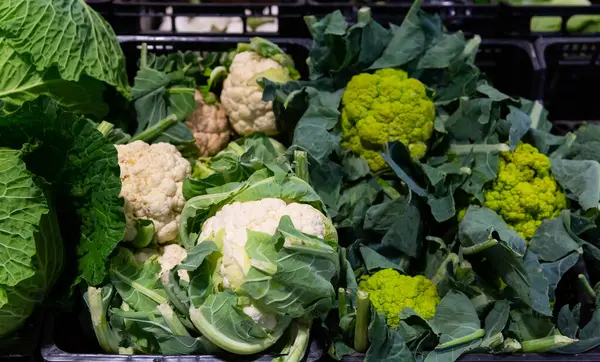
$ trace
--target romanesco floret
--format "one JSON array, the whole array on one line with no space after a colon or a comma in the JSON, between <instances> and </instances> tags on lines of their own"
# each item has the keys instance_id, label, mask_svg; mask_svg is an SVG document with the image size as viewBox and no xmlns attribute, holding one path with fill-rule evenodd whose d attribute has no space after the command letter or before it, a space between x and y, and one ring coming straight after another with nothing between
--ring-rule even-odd
<instances>
[{"instance_id":1,"label":"romanesco floret","mask_svg":"<svg viewBox=\"0 0 600 362\"><path fill-rule=\"evenodd\" d=\"M407 307L412 309L420 316L425 319L431 319L435 314L437 306L440 300L436 287L432 282L423 276L419 275L413 277L402 275L394 269L383 269L370 276L362 276L359 280L359 288L369 293L370 299L374 306L377 310L386 314L388 325L394 328L400 323L399 315L402 310Z\"/></svg>"},{"instance_id":2,"label":"romanesco floret","mask_svg":"<svg viewBox=\"0 0 600 362\"><path fill-rule=\"evenodd\" d=\"M560 189L550 172L551 164L549 158L540 152L532 145L520 143L513 152L501 152L498 175L490 189L485 191L485 206L497 212L509 226L519 233L525 240L530 240L543 220L559 216L562 210L567 208L567 201L565 195Z\"/></svg>"},{"instance_id":3,"label":"romanesco floret","mask_svg":"<svg viewBox=\"0 0 600 362\"><path fill-rule=\"evenodd\" d=\"M435 111L434 104L429 97L425 85L415 79L408 77L406 71L395 69L381 69L372 74L365 73L354 76L348 84L342 99L342 110L341 123L343 132L342 141L342 146L356 153L366 160L373 171L377 171L387 167L385 162L379 154L383 151L387 142L399 141L408 147L412 158L421 159L427 151L427 142L432 134Z\"/></svg>"}]
</instances>

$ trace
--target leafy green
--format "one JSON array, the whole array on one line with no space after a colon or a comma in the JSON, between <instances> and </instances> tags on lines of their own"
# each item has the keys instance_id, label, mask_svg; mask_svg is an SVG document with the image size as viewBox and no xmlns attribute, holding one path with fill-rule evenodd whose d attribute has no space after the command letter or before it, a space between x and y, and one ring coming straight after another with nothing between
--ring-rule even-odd
<instances>
[{"instance_id":1,"label":"leafy green","mask_svg":"<svg viewBox=\"0 0 600 362\"><path fill-rule=\"evenodd\" d=\"M122 211L123 201L119 196L121 185L116 149L89 123L84 119L58 108L55 103L46 99L41 99L34 102L26 103L14 113L0 116L0 145L14 149L20 149L30 144L30 151L25 158L28 170L44 181L52 197L56 200L59 216L63 208L70 213L77 213L69 217L69 244L77 247L79 274L77 281L84 280L93 286L99 284L107 274L106 264L109 256L124 235L125 221Z\"/></svg>"},{"instance_id":2,"label":"leafy green","mask_svg":"<svg viewBox=\"0 0 600 362\"><path fill-rule=\"evenodd\" d=\"M600 165L597 161L591 160L564 160L552 159L552 173L558 182L567 192L567 196L572 199L577 201L585 211L592 208L597 208L600 202Z\"/></svg>"},{"instance_id":3,"label":"leafy green","mask_svg":"<svg viewBox=\"0 0 600 362\"><path fill-rule=\"evenodd\" d=\"M107 108L102 99L103 83L115 88L126 98L129 94L129 87L125 70L125 59L112 28L101 16L84 2L72 0L45 0L32 3L25 1L1 2L0 7L0 65L0 99L8 105L17 107L42 95L50 96L63 106L75 112L89 114L99 118L106 114Z\"/></svg>"}]
</instances>

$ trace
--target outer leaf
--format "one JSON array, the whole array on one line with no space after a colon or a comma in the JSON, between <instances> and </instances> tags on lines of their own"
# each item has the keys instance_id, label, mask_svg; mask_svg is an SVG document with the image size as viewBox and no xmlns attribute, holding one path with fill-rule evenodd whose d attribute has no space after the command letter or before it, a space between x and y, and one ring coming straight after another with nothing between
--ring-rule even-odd
<instances>
[{"instance_id":1,"label":"outer leaf","mask_svg":"<svg viewBox=\"0 0 600 362\"><path fill-rule=\"evenodd\" d=\"M167 302L166 296L159 279L159 275L161 268L155 257L151 257L142 264L135 259L131 251L122 247L115 256L111 260L111 265L109 270L110 280L120 295L127 304L138 311L153 311L160 304Z\"/></svg>"},{"instance_id":2,"label":"outer leaf","mask_svg":"<svg viewBox=\"0 0 600 362\"><path fill-rule=\"evenodd\" d=\"M552 165L551 169L553 175L563 188L568 191L568 196L578 202L584 210L597 208L600 202L600 165L598 162L589 160L582 161L574 160L565 160L551 159Z\"/></svg>"},{"instance_id":3,"label":"outer leaf","mask_svg":"<svg viewBox=\"0 0 600 362\"><path fill-rule=\"evenodd\" d=\"M365 356L365 362L393 361L404 362L412 362L415 360L411 351L410 351L400 333L388 327L386 323L385 315L381 313L372 313L372 320L369 329L369 337L371 344Z\"/></svg>"},{"instance_id":4,"label":"outer leaf","mask_svg":"<svg viewBox=\"0 0 600 362\"><path fill-rule=\"evenodd\" d=\"M518 108L509 105L510 112L507 117L507 121L510 123L509 140L509 145L512 152L515 149L519 143L521 139L527 132L531 126L531 120L529 116Z\"/></svg>"},{"instance_id":5,"label":"outer leaf","mask_svg":"<svg viewBox=\"0 0 600 362\"><path fill-rule=\"evenodd\" d=\"M548 281L548 291L550 300L554 300L555 296L555 291L563 275L576 264L580 256L580 252L576 252L566 256L565 257L554 262L548 263L543 263L541 266L543 272L545 276Z\"/></svg>"},{"instance_id":6,"label":"outer leaf","mask_svg":"<svg viewBox=\"0 0 600 362\"><path fill-rule=\"evenodd\" d=\"M104 82L116 88L124 95L128 95L129 89L125 67L125 58L114 33L108 22L84 2L76 0L42 0L33 2L26 0L17 0L13 1L1 1L0 6L0 29L9 45L18 53L30 61L37 71L44 71L56 65L61 78L70 81L79 81L85 75Z\"/></svg>"},{"instance_id":7,"label":"outer leaf","mask_svg":"<svg viewBox=\"0 0 600 362\"><path fill-rule=\"evenodd\" d=\"M486 338L503 331L507 324L509 316L510 310L510 306L508 302L504 300L500 300L495 302L492 310L487 315L484 323L486 332Z\"/></svg>"},{"instance_id":8,"label":"outer leaf","mask_svg":"<svg viewBox=\"0 0 600 362\"><path fill-rule=\"evenodd\" d=\"M190 317L196 328L208 339L217 346L234 353L241 354L251 354L261 352L275 343L281 336L291 321L291 318L280 317L275 331L269 333L245 314L237 305L237 296L228 291L210 295L203 305L198 308L191 307Z\"/></svg>"},{"instance_id":9,"label":"outer leaf","mask_svg":"<svg viewBox=\"0 0 600 362\"><path fill-rule=\"evenodd\" d=\"M576 250L579 249L579 245L570 235L564 225L562 216L549 220L544 220L540 226L536 231L529 244L530 249L537 254L543 261L555 261Z\"/></svg>"},{"instance_id":10,"label":"outer leaf","mask_svg":"<svg viewBox=\"0 0 600 362\"><path fill-rule=\"evenodd\" d=\"M118 196L121 190L120 173L116 149L86 120L57 108L55 103L46 99L26 104L16 112L4 116L0 115L0 144L18 150L27 142L38 143L38 147L27 157L26 162L29 170L49 183L60 203L59 207L70 207L70 212L77 216L69 219L69 225L77 225L79 232L71 236L77 240L69 240L77 249L80 257L79 264L80 277L93 285L100 284L106 275L106 263L117 244L123 238L125 227L125 219L122 212L123 200Z\"/></svg>"},{"instance_id":11,"label":"outer leaf","mask_svg":"<svg viewBox=\"0 0 600 362\"><path fill-rule=\"evenodd\" d=\"M436 313L430 321L430 324L434 332L443 336L440 342L444 342L466 336L481 328L481 324L474 307L469 298L460 292L450 290L440 302L436 309Z\"/></svg>"},{"instance_id":12,"label":"outer leaf","mask_svg":"<svg viewBox=\"0 0 600 362\"><path fill-rule=\"evenodd\" d=\"M35 267L32 263L32 258L36 252L34 235L38 230L41 217L49 212L49 207L41 189L34 182L31 173L27 170L25 164L22 160L23 155L22 151L0 148L0 192L0 214L5 216L0 219L0 276L0 287L11 287L32 276L36 272Z\"/></svg>"},{"instance_id":13,"label":"outer leaf","mask_svg":"<svg viewBox=\"0 0 600 362\"><path fill-rule=\"evenodd\" d=\"M264 233L248 231L248 240L246 247L252 265L265 264L274 266L272 273L256 266L252 266L242 287L243 291L261 306L265 310L278 315L288 315L294 317L300 317L308 315L317 316L327 312L332 306L335 300L335 292L331 283L339 268L339 258L336 250L323 240L310 235L304 234L295 229L289 216L283 216L280 221L277 233L274 237Z\"/></svg>"},{"instance_id":14,"label":"outer leaf","mask_svg":"<svg viewBox=\"0 0 600 362\"><path fill-rule=\"evenodd\" d=\"M56 100L60 105L73 112L91 115L97 118L101 118L108 112L108 108L102 100L104 87L102 83L87 76L82 76L78 82L63 80L55 68L39 71L8 45L5 39L0 38L0 100L6 101L6 106L19 107L25 102L33 100L42 95L48 96Z\"/></svg>"}]
</instances>

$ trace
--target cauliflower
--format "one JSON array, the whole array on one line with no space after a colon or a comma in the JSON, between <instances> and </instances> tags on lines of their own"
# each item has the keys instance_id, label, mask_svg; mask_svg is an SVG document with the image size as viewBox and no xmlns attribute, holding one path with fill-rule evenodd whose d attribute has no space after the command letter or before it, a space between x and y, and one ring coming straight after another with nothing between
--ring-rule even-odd
<instances>
[{"instance_id":1,"label":"cauliflower","mask_svg":"<svg viewBox=\"0 0 600 362\"><path fill-rule=\"evenodd\" d=\"M394 328L400 323L399 315L402 310L407 307L412 309L420 316L425 319L431 319L435 314L437 306L440 300L436 287L432 282L423 276L419 275L413 277L402 275L398 272L392 269L383 269L370 276L362 276L359 280L359 289L368 292L371 301L376 309L386 314L388 325Z\"/></svg>"},{"instance_id":2,"label":"cauliflower","mask_svg":"<svg viewBox=\"0 0 600 362\"><path fill-rule=\"evenodd\" d=\"M310 205L294 203L287 204L283 200L275 198L266 198L258 201L236 202L226 205L212 217L204 222L198 241L212 240L222 237L222 251L223 257L221 267L221 272L224 286L235 291L243 284L250 269L250 259L244 247L247 241L247 230L256 231L274 235L276 231L282 216L289 215L295 228L304 233L327 239L332 237L336 232L330 220L319 211Z\"/></svg>"},{"instance_id":3,"label":"cauliflower","mask_svg":"<svg viewBox=\"0 0 600 362\"><path fill-rule=\"evenodd\" d=\"M262 38L253 38L249 44L239 44L237 54L233 57L228 76L225 80L221 94L221 101L232 126L237 133L243 136L258 132L262 132L268 135L274 135L278 133L275 115L273 111L272 102L266 102L262 100L263 90L258 83L259 78L266 78L273 82L282 83L299 78L299 73L294 69L292 59L276 45Z\"/></svg>"},{"instance_id":4,"label":"cauliflower","mask_svg":"<svg viewBox=\"0 0 600 362\"><path fill-rule=\"evenodd\" d=\"M541 153L532 145L520 143L513 152L501 152L498 175L489 189L485 191L485 206L497 212L509 226L519 233L525 240L529 240L533 235L544 219L554 218L560 215L562 210L567 208L566 196L560 189L550 172L551 164L549 158Z\"/></svg>"},{"instance_id":5,"label":"cauliflower","mask_svg":"<svg viewBox=\"0 0 600 362\"><path fill-rule=\"evenodd\" d=\"M149 145L141 141L135 142L123 145L116 145L121 173L122 188L120 195L125 201L126 230L124 239L130 241L136 238L136 219L145 219L153 222L158 243L165 243L177 239L180 214L185 203L182 193L182 185L184 180L191 175L191 166L187 160L183 158L173 145L166 143L160 143Z\"/></svg>"},{"instance_id":6,"label":"cauliflower","mask_svg":"<svg viewBox=\"0 0 600 362\"><path fill-rule=\"evenodd\" d=\"M171 244L161 248L160 256L158 257L158 261L161 266L161 271L160 276L163 281L163 283L168 282L168 272L178 265L187 257L187 253L185 249L179 245L175 244ZM184 270L178 270L177 272L180 279L189 282L190 280L188 273Z\"/></svg>"},{"instance_id":7,"label":"cauliflower","mask_svg":"<svg viewBox=\"0 0 600 362\"><path fill-rule=\"evenodd\" d=\"M221 105L213 104L206 104L200 92L196 89L195 94L195 99L197 106L196 110L187 118L186 123L187 127L191 130L194 136L195 143L200 152L200 157L209 157L214 155L226 147L229 141L231 132L225 113L224 109Z\"/></svg>"},{"instance_id":8,"label":"cauliflower","mask_svg":"<svg viewBox=\"0 0 600 362\"><path fill-rule=\"evenodd\" d=\"M406 71L395 69L381 69L372 74L365 73L354 76L348 84L342 99L342 107L341 124L343 133L342 138L342 146L356 153L366 160L373 171L378 171L387 167L385 162L379 154L383 151L386 144L392 141L399 141L406 145L412 157L416 159L422 158L427 150L427 142L432 135L435 112L434 104L429 97L426 86L419 81L408 77Z\"/></svg>"}]
</instances>

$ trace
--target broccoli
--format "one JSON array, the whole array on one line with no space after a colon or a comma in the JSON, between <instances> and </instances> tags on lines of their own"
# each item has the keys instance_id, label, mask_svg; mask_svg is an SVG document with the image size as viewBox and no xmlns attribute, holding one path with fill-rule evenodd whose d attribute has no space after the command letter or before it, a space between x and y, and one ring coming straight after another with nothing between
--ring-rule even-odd
<instances>
[{"instance_id":1,"label":"broccoli","mask_svg":"<svg viewBox=\"0 0 600 362\"><path fill-rule=\"evenodd\" d=\"M380 154L388 142L400 141L408 148L412 157L419 160L426 155L427 143L433 132L433 123L435 116L435 107L429 96L429 92L425 85L417 80L409 77L405 71L396 69L381 69L372 74L365 73L354 76L348 84L342 99L342 113L341 117L342 135L342 146L356 153L366 160L373 171L380 171L388 166Z\"/></svg>"},{"instance_id":2,"label":"broccoli","mask_svg":"<svg viewBox=\"0 0 600 362\"><path fill-rule=\"evenodd\" d=\"M372 303L376 310L386 313L388 325L393 328L397 327L400 321L399 316L400 312L405 308L411 308L420 316L425 319L431 319L435 314L437 305L440 301L436 286L429 280L423 276L419 275L415 276L405 276L392 269L383 269L370 276L362 276L359 280L359 286L360 290L368 292Z\"/></svg>"},{"instance_id":3,"label":"broccoli","mask_svg":"<svg viewBox=\"0 0 600 362\"><path fill-rule=\"evenodd\" d=\"M549 158L540 152L532 145L520 143L513 152L501 152L498 175L489 188L485 192L485 206L497 212L507 224L526 240L530 240L543 220L559 216L562 210L567 208L567 202L565 194L561 191L550 171L551 165Z\"/></svg>"}]
</instances>

